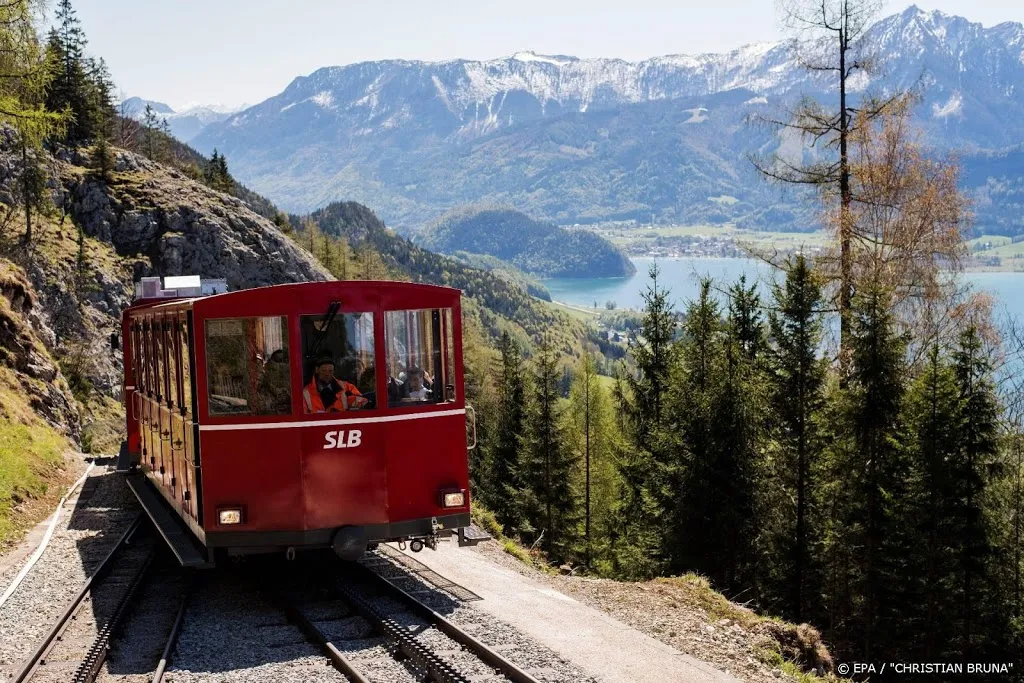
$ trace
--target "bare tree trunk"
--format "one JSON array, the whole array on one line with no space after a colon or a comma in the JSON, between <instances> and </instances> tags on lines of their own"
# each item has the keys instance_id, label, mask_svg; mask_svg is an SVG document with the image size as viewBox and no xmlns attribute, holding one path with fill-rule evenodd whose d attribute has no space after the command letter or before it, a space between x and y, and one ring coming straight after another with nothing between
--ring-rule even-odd
<instances>
[{"instance_id":1,"label":"bare tree trunk","mask_svg":"<svg viewBox=\"0 0 1024 683\"><path fill-rule=\"evenodd\" d=\"M840 101L839 135L840 157L839 179L840 183L840 294L839 300L840 318L840 384L845 386L849 365L849 343L853 289L853 282L851 244L852 221L851 208L851 189L848 153L849 121L847 105L847 72L846 65L848 45L848 11L847 4L844 0L841 27L838 34L839 44L839 79Z\"/></svg>"}]
</instances>

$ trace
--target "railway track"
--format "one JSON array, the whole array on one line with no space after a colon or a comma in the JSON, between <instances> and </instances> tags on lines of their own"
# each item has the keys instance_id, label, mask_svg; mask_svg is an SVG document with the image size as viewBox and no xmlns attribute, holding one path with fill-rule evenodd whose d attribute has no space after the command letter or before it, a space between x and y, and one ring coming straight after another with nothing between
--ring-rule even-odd
<instances>
[{"instance_id":1,"label":"railway track","mask_svg":"<svg viewBox=\"0 0 1024 683\"><path fill-rule=\"evenodd\" d=\"M120 628L129 617L134 617L139 596L147 591L150 584L158 584L163 593L169 583L181 578L179 573L160 564L157 559L161 541L156 537L144 515L140 514L122 535L93 572L79 588L31 654L11 679L11 683L49 683L54 682L91 683L105 677L103 668L115 645L114 640ZM166 649L173 648L174 629ZM124 651L131 652L133 648L125 646Z\"/></svg>"},{"instance_id":2,"label":"railway track","mask_svg":"<svg viewBox=\"0 0 1024 683\"><path fill-rule=\"evenodd\" d=\"M346 566L342 576L332 583L308 574L291 577L292 590L274 590L275 600L291 621L313 642L317 644L338 670L354 683L372 683L397 680L393 668L385 666L375 656L374 642L379 640L395 662L399 663L411 681L433 681L437 683L488 683L504 681L515 683L539 683L537 678L511 662L469 633L404 590L364 567Z\"/></svg>"}]
</instances>

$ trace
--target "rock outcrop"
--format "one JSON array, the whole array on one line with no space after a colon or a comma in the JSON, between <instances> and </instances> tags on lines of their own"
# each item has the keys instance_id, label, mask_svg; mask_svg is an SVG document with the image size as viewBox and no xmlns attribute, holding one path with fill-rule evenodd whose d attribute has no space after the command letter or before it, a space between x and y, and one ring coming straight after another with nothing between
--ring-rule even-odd
<instances>
[{"instance_id":1,"label":"rock outcrop","mask_svg":"<svg viewBox=\"0 0 1024 683\"><path fill-rule=\"evenodd\" d=\"M104 422L105 448L119 429L122 362L119 352L110 348L109 336L120 331L121 312L133 301L133 283L143 276L193 275L226 279L231 289L328 279L330 274L271 223L235 197L212 190L179 171L122 150L115 150L114 169L104 178L85 151L60 150L29 156L45 168L49 181L51 211L35 212L32 244L23 242L24 220L19 208L22 159L17 139L9 129L0 129L0 260L0 297L0 366L11 366L39 415L85 447L90 439L89 424Z\"/></svg>"},{"instance_id":2,"label":"rock outcrop","mask_svg":"<svg viewBox=\"0 0 1024 683\"><path fill-rule=\"evenodd\" d=\"M67 195L62 199L75 221L79 223L88 235L113 246L120 257L141 258L134 275L199 275L226 279L231 289L327 279L329 274L266 219L256 214L239 199L210 189L178 172L126 151L116 153L115 169L112 181L108 183L95 174L77 172L83 166L90 166L89 160L76 155L72 160L78 164L62 164L60 177Z\"/></svg>"},{"instance_id":3,"label":"rock outcrop","mask_svg":"<svg viewBox=\"0 0 1024 683\"><path fill-rule=\"evenodd\" d=\"M39 311L39 302L23 270L9 261L0 260L0 366L12 371L18 387L3 387L18 391L26 396L33 411L66 436L77 441L81 436L79 411L69 385L41 339L53 336ZM9 378L5 374L0 383ZM0 415L6 411L0 407ZM7 419L14 416L3 414Z\"/></svg>"}]
</instances>

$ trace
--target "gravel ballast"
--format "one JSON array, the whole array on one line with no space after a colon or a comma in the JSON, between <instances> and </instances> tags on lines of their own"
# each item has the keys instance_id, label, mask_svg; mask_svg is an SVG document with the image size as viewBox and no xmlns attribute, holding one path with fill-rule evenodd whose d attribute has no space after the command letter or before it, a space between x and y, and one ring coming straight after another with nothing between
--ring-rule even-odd
<instances>
[{"instance_id":1,"label":"gravel ballast","mask_svg":"<svg viewBox=\"0 0 1024 683\"><path fill-rule=\"evenodd\" d=\"M60 520L45 551L11 597L0 609L0 680L4 680L14 673L31 653L87 577L99 564L137 515L139 507L121 477L104 467L96 467L77 495L66 501ZM20 570L21 563L8 567L0 577L0 589L5 588Z\"/></svg>"}]
</instances>

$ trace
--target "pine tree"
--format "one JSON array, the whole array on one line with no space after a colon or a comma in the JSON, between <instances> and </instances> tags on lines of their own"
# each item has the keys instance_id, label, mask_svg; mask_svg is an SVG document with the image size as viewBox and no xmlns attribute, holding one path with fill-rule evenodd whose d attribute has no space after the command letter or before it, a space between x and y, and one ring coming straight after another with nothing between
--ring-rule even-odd
<instances>
[{"instance_id":1,"label":"pine tree","mask_svg":"<svg viewBox=\"0 0 1024 683\"><path fill-rule=\"evenodd\" d=\"M663 505L672 506L664 544L671 555L672 571L696 570L719 582L723 579L716 559L724 542L722 526L716 526L716 496L720 494L718 437L720 433L717 411L721 401L721 379L724 372L724 329L720 306L711 293L711 280L705 278L700 284L700 295L687 308L680 349L680 361L673 375L673 390L670 397L672 415L677 416L678 424L670 427L670 433L679 434L673 445L673 472L668 481L678 482L662 493Z\"/></svg>"},{"instance_id":2,"label":"pine tree","mask_svg":"<svg viewBox=\"0 0 1024 683\"><path fill-rule=\"evenodd\" d=\"M569 398L568 427L570 444L583 471L584 508L583 512L584 564L593 569L595 535L600 555L606 546L602 541L610 527L615 495L614 449L617 441L609 398L597 375L593 357L587 353L579 364L579 370L574 376Z\"/></svg>"},{"instance_id":3,"label":"pine tree","mask_svg":"<svg viewBox=\"0 0 1024 683\"><path fill-rule=\"evenodd\" d=\"M96 86L90 78L90 65L85 57L86 37L70 0L58 0L55 16L55 26L50 35L47 50L55 68L54 78L47 91L46 106L51 112L68 112L70 119L66 131L65 141L71 144L79 144L94 137L99 126L98 99L96 95Z\"/></svg>"},{"instance_id":4,"label":"pine tree","mask_svg":"<svg viewBox=\"0 0 1024 683\"><path fill-rule=\"evenodd\" d=\"M630 337L629 349L636 367L635 373L622 375L615 391L625 438L618 455L621 484L621 493L617 513L617 523L612 535L616 573L629 578L637 578L655 573L662 556L661 548L664 529L661 518L664 512L664 506L652 498L652 491L663 491L670 464L655 438L665 432L666 413L665 404L671 381L670 375L675 355L674 340L676 323L669 299L669 291L660 286L658 279L661 270L653 263L649 270L650 284L643 293L644 312L639 333Z\"/></svg>"},{"instance_id":5,"label":"pine tree","mask_svg":"<svg viewBox=\"0 0 1024 683\"><path fill-rule=\"evenodd\" d=\"M848 386L840 393L841 405L836 425L844 434L837 435L832 479L841 485L832 509L837 510L829 540L833 575L832 599L835 611L830 617L843 631L832 635L850 654L870 660L886 651L900 617L892 600L902 582L898 565L905 560L907 548L899 546L903 529L907 469L902 444L901 409L904 395L905 365L905 339L897 333L888 291L870 282L854 299L850 338L851 361Z\"/></svg>"},{"instance_id":6,"label":"pine tree","mask_svg":"<svg viewBox=\"0 0 1024 683\"><path fill-rule=\"evenodd\" d=\"M160 122L158 127L159 135L158 137L160 146L163 151L160 155L160 161L164 163L173 163L173 137L171 131L170 124L165 116Z\"/></svg>"},{"instance_id":7,"label":"pine tree","mask_svg":"<svg viewBox=\"0 0 1024 683\"><path fill-rule=\"evenodd\" d=\"M929 351L926 364L909 392L907 403L907 414L910 454L909 501L919 544L910 554L911 566L906 578L908 599L904 614L909 631L923 635L915 650L927 661L941 660L953 654L949 647L955 642L954 620L948 608L949 596L955 588L954 549L962 543L956 530L956 500L957 474L954 468L962 430L962 409L955 371L936 342Z\"/></svg>"},{"instance_id":8,"label":"pine tree","mask_svg":"<svg viewBox=\"0 0 1024 683\"><path fill-rule=\"evenodd\" d=\"M92 137L109 140L113 138L115 125L116 113L114 102L114 84L107 65L104 58L94 61L90 61L88 78L91 86L89 92L90 96L89 107L93 113L95 121L95 128Z\"/></svg>"},{"instance_id":9,"label":"pine tree","mask_svg":"<svg viewBox=\"0 0 1024 683\"><path fill-rule=\"evenodd\" d=\"M770 494L779 520L779 528L766 529L766 535L775 535L772 559L783 568L779 577L790 586L781 603L785 612L798 622L805 618L809 567L813 556L811 550L820 531L812 522L811 504L814 499L815 484L811 473L817 470L820 446L816 423L822 407L826 365L818 356L822 330L821 314L822 294L820 286L805 257L801 253L789 264L785 285L772 288L776 311L770 315L771 369L770 379L774 421L780 449L776 486Z\"/></svg>"},{"instance_id":10,"label":"pine tree","mask_svg":"<svg viewBox=\"0 0 1024 683\"><path fill-rule=\"evenodd\" d=\"M487 477L488 483L485 499L504 529L511 533L519 529L521 520L518 499L522 484L520 478L520 455L525 416L525 390L524 373L520 348L505 331L500 342L501 362L501 374L499 382L499 399L496 435Z\"/></svg>"},{"instance_id":11,"label":"pine tree","mask_svg":"<svg viewBox=\"0 0 1024 683\"><path fill-rule=\"evenodd\" d=\"M95 150L95 164L100 177L107 183L112 183L114 166L115 162L113 152L106 137L102 136L98 138Z\"/></svg>"},{"instance_id":12,"label":"pine tree","mask_svg":"<svg viewBox=\"0 0 1024 683\"><path fill-rule=\"evenodd\" d=\"M737 592L753 585L755 561L755 541L758 531L755 512L755 494L761 481L760 457L766 441L767 385L764 369L765 330L760 311L760 300L754 285L747 285L744 276L730 290L724 340L724 372L715 428L717 485L720 494L716 502L715 520L722 528L725 546L714 560L721 587Z\"/></svg>"},{"instance_id":13,"label":"pine tree","mask_svg":"<svg viewBox=\"0 0 1024 683\"><path fill-rule=\"evenodd\" d=\"M216 159L210 161L213 168L214 183L213 184L214 189L226 193L231 193L234 188L234 181L229 172L226 157L222 154Z\"/></svg>"},{"instance_id":14,"label":"pine tree","mask_svg":"<svg viewBox=\"0 0 1024 683\"><path fill-rule=\"evenodd\" d=\"M158 156L161 146L158 138L159 120L155 111L148 102L143 115L143 122L145 137L145 154L150 160L158 161Z\"/></svg>"},{"instance_id":15,"label":"pine tree","mask_svg":"<svg viewBox=\"0 0 1024 683\"><path fill-rule=\"evenodd\" d=\"M957 483L958 513L958 534L962 541L958 550L959 575L962 593L961 614L961 656L964 661L972 661L986 635L999 631L994 620L995 616L989 608L986 581L989 574L992 555L988 524L985 518L986 490L990 474L996 466L999 444L998 416L999 404L991 378L991 362L985 352L977 328L971 325L962 333L954 357L956 379L962 404L962 430L955 474Z\"/></svg>"},{"instance_id":16,"label":"pine tree","mask_svg":"<svg viewBox=\"0 0 1024 683\"><path fill-rule=\"evenodd\" d=\"M558 561L569 559L573 554L575 538L572 532L577 521L578 503L572 476L576 469L575 457L566 447L559 404L559 372L556 357L548 339L542 337L533 364L533 386L526 413L521 474L524 485L524 517L543 541L543 546L551 559Z\"/></svg>"}]
</instances>

